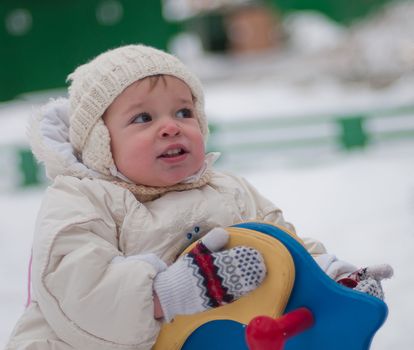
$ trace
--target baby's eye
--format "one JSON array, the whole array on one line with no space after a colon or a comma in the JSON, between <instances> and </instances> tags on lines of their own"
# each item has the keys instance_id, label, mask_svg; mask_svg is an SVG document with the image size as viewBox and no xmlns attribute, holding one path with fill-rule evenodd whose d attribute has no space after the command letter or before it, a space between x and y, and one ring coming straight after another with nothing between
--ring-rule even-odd
<instances>
[{"instance_id":1,"label":"baby's eye","mask_svg":"<svg viewBox=\"0 0 414 350\"><path fill-rule=\"evenodd\" d=\"M179 118L192 118L193 116L193 111L187 108L182 108L184 109L181 109L176 112L176 116Z\"/></svg>"},{"instance_id":2,"label":"baby's eye","mask_svg":"<svg viewBox=\"0 0 414 350\"><path fill-rule=\"evenodd\" d=\"M152 121L152 118L150 114L146 113L142 113L140 114L139 114L132 119L132 123L146 123Z\"/></svg>"}]
</instances>

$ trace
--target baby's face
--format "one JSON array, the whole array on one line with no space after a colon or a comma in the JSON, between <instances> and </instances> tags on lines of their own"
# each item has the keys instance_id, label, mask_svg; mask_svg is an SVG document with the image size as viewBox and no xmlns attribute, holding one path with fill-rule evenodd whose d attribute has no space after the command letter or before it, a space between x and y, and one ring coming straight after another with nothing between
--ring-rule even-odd
<instances>
[{"instance_id":1,"label":"baby's face","mask_svg":"<svg viewBox=\"0 0 414 350\"><path fill-rule=\"evenodd\" d=\"M149 78L142 79L132 84L123 91L108 108L103 117L111 137L111 150L116 166L120 172L135 183L148 186L170 186L178 183L197 172L203 164L205 156L204 141L198 122L195 116L195 107L190 89L183 81L171 76L164 76L159 78L154 87Z\"/></svg>"}]
</instances>

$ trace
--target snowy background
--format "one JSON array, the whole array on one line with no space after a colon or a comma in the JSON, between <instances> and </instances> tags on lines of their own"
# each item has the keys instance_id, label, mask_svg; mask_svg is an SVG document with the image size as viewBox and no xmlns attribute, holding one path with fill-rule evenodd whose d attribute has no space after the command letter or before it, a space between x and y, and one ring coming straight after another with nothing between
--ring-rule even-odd
<instances>
[{"instance_id":1,"label":"snowy background","mask_svg":"<svg viewBox=\"0 0 414 350\"><path fill-rule=\"evenodd\" d=\"M335 145L293 150L247 150L234 156L225 153L218 165L221 169L235 171L247 179L284 211L285 217L295 225L299 235L315 237L325 243L328 250L343 259L360 266L386 262L394 267L396 277L383 283L390 311L388 319L374 339L371 350L413 350L412 316L414 312L414 276L409 258L414 246L414 137L389 141L379 141L364 149L347 152L340 152ZM271 54L247 58L202 56L190 45L192 38L182 38L194 59L190 64L198 71L206 86L207 110L211 120L218 124L267 118L286 118L359 112L414 105L414 24L414 6L407 1L346 30L315 14L296 15L287 20L285 24L291 38L290 47L275 59ZM4 162L1 172L5 185L0 188L0 245L3 249L0 258L0 348L4 345L17 319L23 310L26 299L27 269L34 223L44 188L20 189L14 188L14 174ZM9 146L25 144L24 129L32 107L44 98L38 95L29 101L14 102L0 105L0 149L3 153L3 163ZM388 124L390 128L414 129L414 112L402 118L395 118Z\"/></svg>"}]
</instances>

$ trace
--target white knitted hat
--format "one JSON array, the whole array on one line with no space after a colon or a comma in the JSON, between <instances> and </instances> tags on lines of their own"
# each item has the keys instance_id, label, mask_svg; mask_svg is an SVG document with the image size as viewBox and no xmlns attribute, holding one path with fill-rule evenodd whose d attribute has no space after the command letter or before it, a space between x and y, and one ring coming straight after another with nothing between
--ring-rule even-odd
<instances>
[{"instance_id":1,"label":"white knitted hat","mask_svg":"<svg viewBox=\"0 0 414 350\"><path fill-rule=\"evenodd\" d=\"M177 58L163 51L143 45L128 45L104 52L89 62L78 67L73 73L68 76L68 81L72 83L69 87L69 99L71 108L70 115L70 141L78 155L86 166L105 175L113 175L116 169L110 148L110 139L109 132L101 118L105 111L118 95L133 82L150 76L162 74L174 76L185 82L190 89L194 98L197 119L205 140L208 134L208 128L204 110L204 96L199 79Z\"/></svg>"}]
</instances>

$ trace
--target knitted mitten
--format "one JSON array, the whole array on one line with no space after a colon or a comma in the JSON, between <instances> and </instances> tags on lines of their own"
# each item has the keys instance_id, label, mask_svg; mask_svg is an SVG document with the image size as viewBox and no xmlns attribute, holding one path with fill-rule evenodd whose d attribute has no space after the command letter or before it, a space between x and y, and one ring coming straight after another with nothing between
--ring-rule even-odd
<instances>
[{"instance_id":1,"label":"knitted mitten","mask_svg":"<svg viewBox=\"0 0 414 350\"><path fill-rule=\"evenodd\" d=\"M192 314L229 303L250 292L260 285L266 275L266 268L261 254L255 249L242 246L222 251L216 252L226 244L228 239L228 233L224 229L215 228L202 238L190 252L181 257L164 271L159 273L154 280L154 289L159 299L164 315L164 319L168 322L172 320L176 314Z\"/></svg>"},{"instance_id":2,"label":"knitted mitten","mask_svg":"<svg viewBox=\"0 0 414 350\"><path fill-rule=\"evenodd\" d=\"M365 293L376 297L382 300L384 299L384 294L381 283L382 280L393 276L393 270L391 266L386 264L382 264L384 265L379 265L362 268L352 273L346 277L336 281L341 284L351 288Z\"/></svg>"}]
</instances>

